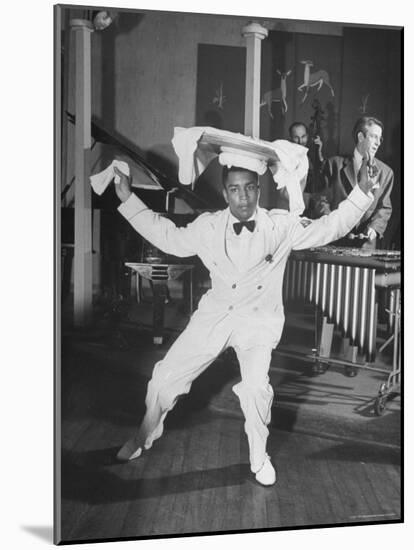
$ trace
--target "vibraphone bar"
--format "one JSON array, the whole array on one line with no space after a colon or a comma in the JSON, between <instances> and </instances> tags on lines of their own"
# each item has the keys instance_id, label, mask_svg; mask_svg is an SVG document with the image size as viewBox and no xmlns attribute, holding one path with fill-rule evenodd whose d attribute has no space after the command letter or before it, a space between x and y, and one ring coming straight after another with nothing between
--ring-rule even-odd
<instances>
[{"instance_id":1,"label":"vibraphone bar","mask_svg":"<svg viewBox=\"0 0 414 550\"><path fill-rule=\"evenodd\" d=\"M390 299L394 300L394 293L392 289L400 287L400 251L367 251L359 249L332 247L330 246L292 252L286 267L283 290L285 303L299 301L314 304L330 324L334 325L340 330L343 337L349 339L350 347L356 347L360 353L365 355L367 363L375 360L376 344L376 322L377 318L376 297L376 287L386 287L391 289Z\"/></svg>"}]
</instances>

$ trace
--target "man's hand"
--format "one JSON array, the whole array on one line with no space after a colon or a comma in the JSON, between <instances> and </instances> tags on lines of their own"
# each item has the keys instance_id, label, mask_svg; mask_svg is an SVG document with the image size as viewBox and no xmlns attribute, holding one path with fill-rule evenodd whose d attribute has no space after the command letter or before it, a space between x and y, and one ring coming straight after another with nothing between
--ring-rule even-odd
<instances>
[{"instance_id":1,"label":"man's hand","mask_svg":"<svg viewBox=\"0 0 414 550\"><path fill-rule=\"evenodd\" d=\"M366 158L364 156L357 178L358 184L360 188L364 193L368 195L368 194L372 189L375 183L369 178L368 173L368 163Z\"/></svg>"},{"instance_id":2,"label":"man's hand","mask_svg":"<svg viewBox=\"0 0 414 550\"><path fill-rule=\"evenodd\" d=\"M375 250L376 248L376 239L372 239L374 240L368 240L362 244L361 249L362 250Z\"/></svg>"},{"instance_id":3,"label":"man's hand","mask_svg":"<svg viewBox=\"0 0 414 550\"><path fill-rule=\"evenodd\" d=\"M322 148L323 144L321 139L320 136L315 136L313 139L313 143L318 150L319 154L322 155Z\"/></svg>"},{"instance_id":4,"label":"man's hand","mask_svg":"<svg viewBox=\"0 0 414 550\"><path fill-rule=\"evenodd\" d=\"M316 135L313 140L313 142L318 148L322 149L323 143L319 135Z\"/></svg>"},{"instance_id":5,"label":"man's hand","mask_svg":"<svg viewBox=\"0 0 414 550\"><path fill-rule=\"evenodd\" d=\"M319 135L316 135L313 139L313 143L316 149L319 161L319 162L323 163L324 159L322 151L323 143Z\"/></svg>"},{"instance_id":6,"label":"man's hand","mask_svg":"<svg viewBox=\"0 0 414 550\"><path fill-rule=\"evenodd\" d=\"M114 165L114 171L116 175L120 177L120 183L115 185L115 190L118 197L124 203L130 196L132 194L131 189L131 178L127 176L116 167Z\"/></svg>"},{"instance_id":7,"label":"man's hand","mask_svg":"<svg viewBox=\"0 0 414 550\"><path fill-rule=\"evenodd\" d=\"M330 205L327 196L315 193L311 199L311 207L312 217L319 218L330 213L331 211Z\"/></svg>"}]
</instances>

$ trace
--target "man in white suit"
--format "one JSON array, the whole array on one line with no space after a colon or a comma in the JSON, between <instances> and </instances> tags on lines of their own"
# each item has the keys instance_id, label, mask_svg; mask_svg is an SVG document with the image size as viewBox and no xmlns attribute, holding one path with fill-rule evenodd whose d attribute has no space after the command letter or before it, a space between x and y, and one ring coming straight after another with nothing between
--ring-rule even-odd
<instances>
[{"instance_id":1,"label":"man in white suit","mask_svg":"<svg viewBox=\"0 0 414 550\"><path fill-rule=\"evenodd\" d=\"M291 214L285 210L268 210L258 207L259 191L258 176L255 172L235 167L223 169L223 194L228 206L225 210L214 213L204 213L185 228L177 228L174 223L150 210L131 190L130 180L119 171L115 170L121 181L114 187L122 203L118 210L142 236L166 253L182 257L198 255L210 272L212 287L202 298L189 323L162 360L155 365L146 395L146 414L136 435L121 448L117 456L119 460L132 460L151 447L155 439L161 436L166 415L174 406L178 397L189 392L192 381L207 368L223 350L230 346L234 348L240 364L241 381L232 388L239 399L245 418L245 430L248 437L250 464L257 481L263 485L273 485L276 480L276 474L266 450L273 394L268 375L272 349L278 345L284 323L282 292L283 274L290 250L326 244L348 233L358 222L372 202L371 187L364 160L359 183L337 209L328 215L313 221Z\"/></svg>"}]
</instances>

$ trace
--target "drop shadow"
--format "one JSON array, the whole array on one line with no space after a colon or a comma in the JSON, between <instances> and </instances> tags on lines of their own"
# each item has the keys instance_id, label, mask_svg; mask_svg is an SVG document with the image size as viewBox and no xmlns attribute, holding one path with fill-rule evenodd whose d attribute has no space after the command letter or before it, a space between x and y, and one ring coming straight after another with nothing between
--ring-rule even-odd
<instances>
[{"instance_id":1,"label":"drop shadow","mask_svg":"<svg viewBox=\"0 0 414 550\"><path fill-rule=\"evenodd\" d=\"M48 543L53 544L53 526L35 526L21 525L21 529Z\"/></svg>"}]
</instances>

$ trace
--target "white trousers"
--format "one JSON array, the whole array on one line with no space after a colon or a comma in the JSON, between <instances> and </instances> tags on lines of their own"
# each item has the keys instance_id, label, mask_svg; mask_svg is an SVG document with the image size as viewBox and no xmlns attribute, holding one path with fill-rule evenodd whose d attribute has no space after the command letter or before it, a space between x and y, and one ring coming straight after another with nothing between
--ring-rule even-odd
<instances>
[{"instance_id":1,"label":"white trousers","mask_svg":"<svg viewBox=\"0 0 414 550\"><path fill-rule=\"evenodd\" d=\"M237 321L229 315L219 318L215 315L196 312L183 332L174 343L164 358L155 365L151 379L148 385L146 399L146 412L138 433L138 440L146 450L152 446L153 441L162 435L165 417L174 406L178 397L188 393L192 383L217 357L225 349L230 346L234 347L240 364L241 382L234 386L233 390L238 397L245 417L245 429L248 439L251 470L256 473L262 466L266 457L266 443L269 432L267 426L270 422L273 397L273 390L269 382L268 374L272 349L271 345L261 345L243 349L243 343L239 341L237 333Z\"/></svg>"}]
</instances>

